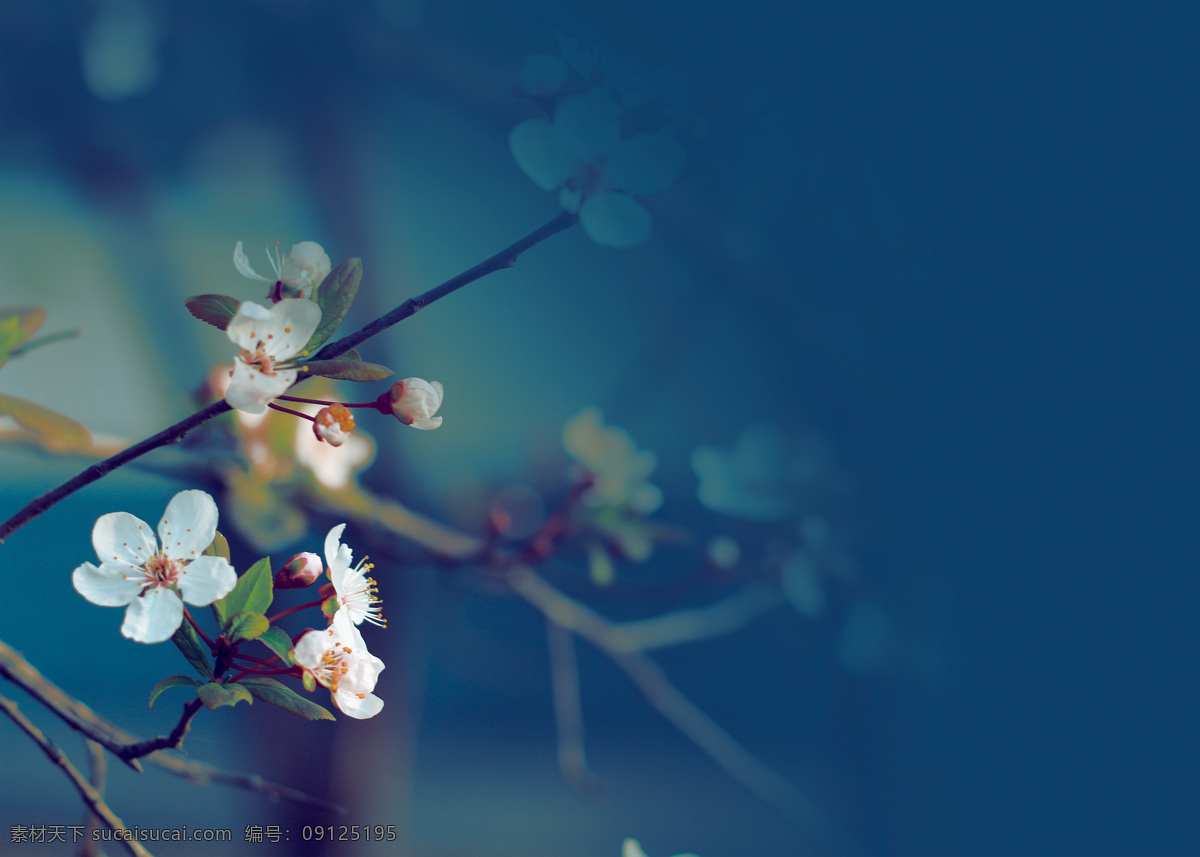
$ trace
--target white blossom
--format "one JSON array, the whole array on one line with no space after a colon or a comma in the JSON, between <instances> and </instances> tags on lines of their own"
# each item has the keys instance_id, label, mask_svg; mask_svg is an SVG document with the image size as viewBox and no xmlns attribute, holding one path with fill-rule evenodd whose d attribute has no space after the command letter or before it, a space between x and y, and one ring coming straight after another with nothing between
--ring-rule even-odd
<instances>
[{"instance_id":1,"label":"white blossom","mask_svg":"<svg viewBox=\"0 0 1200 857\"><path fill-rule=\"evenodd\" d=\"M243 302L226 329L228 337L239 349L232 377L225 393L225 399L233 409L252 414L262 414L271 400L285 392L297 378L298 370L290 361L301 354L320 322L322 313L314 302L303 299L286 299L278 302L269 309L253 302Z\"/></svg>"},{"instance_id":2,"label":"white blossom","mask_svg":"<svg viewBox=\"0 0 1200 857\"><path fill-rule=\"evenodd\" d=\"M374 716L382 710L384 702L373 694L379 674L385 667L383 662L369 652L360 633L340 610L327 629L309 631L298 640L292 652L295 663L303 669L305 685L310 689L317 683L330 690L332 700L339 710L354 719L366 719Z\"/></svg>"},{"instance_id":3,"label":"white blossom","mask_svg":"<svg viewBox=\"0 0 1200 857\"><path fill-rule=\"evenodd\" d=\"M277 244L274 255L267 249L267 255L275 276L271 278L262 276L254 271L243 249L243 242L239 241L234 248L233 261L239 273L248 278L273 283L285 283L291 286L289 297L309 298L314 290L331 271L330 258L317 242L307 241L294 245L285 256L280 257Z\"/></svg>"},{"instance_id":4,"label":"white blossom","mask_svg":"<svg viewBox=\"0 0 1200 857\"><path fill-rule=\"evenodd\" d=\"M340 539L346 525L341 524L332 528L327 535L324 547L329 576L335 590L339 608L335 615L346 615L353 625L361 624L365 620L382 627L386 627L386 621L381 618L381 603L377 596L376 582L365 574L374 567L365 558L352 568L353 554L349 547L341 543Z\"/></svg>"},{"instance_id":5,"label":"white blossom","mask_svg":"<svg viewBox=\"0 0 1200 857\"><path fill-rule=\"evenodd\" d=\"M127 606L121 632L125 637L144 643L158 643L171 637L183 622L183 602L203 607L226 596L236 586L236 572L224 557L202 555L214 538L218 516L217 506L209 494L195 489L178 493L171 500L158 527L157 541L146 522L126 512L102 514L94 526L92 539L100 564L84 563L75 569L71 579L77 591L91 602L103 606Z\"/></svg>"}]
</instances>

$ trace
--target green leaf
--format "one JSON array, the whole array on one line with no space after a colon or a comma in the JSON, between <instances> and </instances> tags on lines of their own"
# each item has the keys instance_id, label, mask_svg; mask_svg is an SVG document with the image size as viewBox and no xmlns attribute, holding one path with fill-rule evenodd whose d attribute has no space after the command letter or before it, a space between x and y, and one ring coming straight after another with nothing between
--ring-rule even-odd
<instances>
[{"instance_id":1,"label":"green leaf","mask_svg":"<svg viewBox=\"0 0 1200 857\"><path fill-rule=\"evenodd\" d=\"M193 316L222 330L226 329L230 321L237 312L241 304L239 300L228 296L213 294L203 294L186 298L184 302L188 310Z\"/></svg>"},{"instance_id":2,"label":"green leaf","mask_svg":"<svg viewBox=\"0 0 1200 857\"><path fill-rule=\"evenodd\" d=\"M150 693L149 702L149 707L152 709L159 695L164 691L171 688L184 686L193 687L198 687L201 683L189 676L181 675L175 675L163 679L156 684Z\"/></svg>"},{"instance_id":3,"label":"green leaf","mask_svg":"<svg viewBox=\"0 0 1200 857\"><path fill-rule=\"evenodd\" d=\"M0 416L10 416L20 425L38 435L41 440L48 441L53 445L75 448L86 447L91 443L90 435L86 428L72 419L34 403L13 397L0 395Z\"/></svg>"},{"instance_id":4,"label":"green leaf","mask_svg":"<svg viewBox=\"0 0 1200 857\"><path fill-rule=\"evenodd\" d=\"M262 558L240 576L234 589L225 598L213 603L214 609L223 628L227 628L230 617L239 612L246 611L257 613L265 613L270 606L273 599L273 583L269 558Z\"/></svg>"},{"instance_id":5,"label":"green leaf","mask_svg":"<svg viewBox=\"0 0 1200 857\"><path fill-rule=\"evenodd\" d=\"M240 682L255 698L288 711L307 720L334 720L335 718L330 712L321 706L301 696L276 680L265 677L244 677Z\"/></svg>"},{"instance_id":6,"label":"green leaf","mask_svg":"<svg viewBox=\"0 0 1200 857\"><path fill-rule=\"evenodd\" d=\"M241 700L252 704L254 698L247 688L237 683L223 684L216 682L212 682L197 687L197 695L208 709L213 710L223 706L232 706Z\"/></svg>"},{"instance_id":7,"label":"green leaf","mask_svg":"<svg viewBox=\"0 0 1200 857\"><path fill-rule=\"evenodd\" d=\"M229 617L225 632L226 636L233 642L256 639L271 626L265 615L250 611L240 611Z\"/></svg>"},{"instance_id":8,"label":"green leaf","mask_svg":"<svg viewBox=\"0 0 1200 857\"><path fill-rule=\"evenodd\" d=\"M224 536L216 530L213 541L205 550L203 554L213 556L219 556L231 562L231 554L228 542Z\"/></svg>"},{"instance_id":9,"label":"green leaf","mask_svg":"<svg viewBox=\"0 0 1200 857\"><path fill-rule=\"evenodd\" d=\"M285 665L290 665L292 661L288 653L293 647L290 636L281 628L277 626L271 626L268 630L260 635L257 639L268 647L271 651L282 659Z\"/></svg>"},{"instance_id":10,"label":"green leaf","mask_svg":"<svg viewBox=\"0 0 1200 857\"><path fill-rule=\"evenodd\" d=\"M352 258L341 263L330 272L318 288L316 301L322 312L321 321L307 345L304 353L312 353L324 343L332 335L346 315L355 297L362 274L362 264L360 259Z\"/></svg>"},{"instance_id":11,"label":"green leaf","mask_svg":"<svg viewBox=\"0 0 1200 857\"><path fill-rule=\"evenodd\" d=\"M215 677L208 660L209 656L208 650L203 644L190 623L184 620L171 639L191 665L204 677L211 680Z\"/></svg>"},{"instance_id":12,"label":"green leaf","mask_svg":"<svg viewBox=\"0 0 1200 857\"><path fill-rule=\"evenodd\" d=\"M301 364L304 371L310 374L323 376L335 380L362 381L376 381L394 375L393 371L382 365L346 359L344 358L324 360L316 360Z\"/></svg>"}]
</instances>

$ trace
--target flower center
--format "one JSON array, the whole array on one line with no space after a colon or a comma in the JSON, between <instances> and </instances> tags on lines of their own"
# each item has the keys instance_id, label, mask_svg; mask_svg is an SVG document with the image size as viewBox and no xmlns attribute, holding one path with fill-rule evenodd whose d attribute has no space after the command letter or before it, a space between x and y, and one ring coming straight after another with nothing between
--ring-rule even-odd
<instances>
[{"instance_id":1,"label":"flower center","mask_svg":"<svg viewBox=\"0 0 1200 857\"><path fill-rule=\"evenodd\" d=\"M144 591L157 587L174 587L178 582L178 578L184 563L178 560L172 559L160 552L152 556L142 567L144 578Z\"/></svg>"},{"instance_id":2,"label":"flower center","mask_svg":"<svg viewBox=\"0 0 1200 857\"><path fill-rule=\"evenodd\" d=\"M580 191L585 195L591 195L598 191L605 174L604 164L596 161L587 161L579 164L574 178Z\"/></svg>"},{"instance_id":3,"label":"flower center","mask_svg":"<svg viewBox=\"0 0 1200 857\"><path fill-rule=\"evenodd\" d=\"M263 353L260 342L260 348L252 353L245 349L240 350L239 357L245 364L268 376L275 376L275 364L273 358Z\"/></svg>"},{"instance_id":4,"label":"flower center","mask_svg":"<svg viewBox=\"0 0 1200 857\"><path fill-rule=\"evenodd\" d=\"M317 682L336 693L339 681L349 670L348 656L352 653L351 649L342 643L338 642L322 654L320 663L310 671Z\"/></svg>"}]
</instances>

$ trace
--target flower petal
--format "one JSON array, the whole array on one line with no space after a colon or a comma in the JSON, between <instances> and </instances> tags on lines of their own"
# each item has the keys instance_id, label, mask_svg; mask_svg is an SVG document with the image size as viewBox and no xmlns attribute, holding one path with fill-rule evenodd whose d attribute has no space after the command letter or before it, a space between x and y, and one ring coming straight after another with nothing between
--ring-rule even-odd
<instances>
[{"instance_id":1,"label":"flower petal","mask_svg":"<svg viewBox=\"0 0 1200 857\"><path fill-rule=\"evenodd\" d=\"M686 159L686 152L676 141L663 134L640 134L622 143L616 148L608 159L605 180L609 187L624 191L633 196L655 193L671 185L679 176L683 169Z\"/></svg>"},{"instance_id":2,"label":"flower petal","mask_svg":"<svg viewBox=\"0 0 1200 857\"><path fill-rule=\"evenodd\" d=\"M226 391L225 399L232 409L251 414L261 414L265 412L267 403L285 392L295 380L298 374L296 370L277 370L273 375L267 375L238 360L235 364L233 375Z\"/></svg>"},{"instance_id":3,"label":"flower petal","mask_svg":"<svg viewBox=\"0 0 1200 857\"><path fill-rule=\"evenodd\" d=\"M320 308L312 301L301 297L279 301L271 310L274 317L273 325L267 332L270 339L264 349L265 353L279 360L289 359L300 354L320 323L322 315Z\"/></svg>"},{"instance_id":4,"label":"flower petal","mask_svg":"<svg viewBox=\"0 0 1200 857\"><path fill-rule=\"evenodd\" d=\"M320 245L309 240L293 245L284 261L281 272L282 279L298 286L305 291L306 298L313 287L318 286L331 271L331 260Z\"/></svg>"},{"instance_id":5,"label":"flower petal","mask_svg":"<svg viewBox=\"0 0 1200 857\"><path fill-rule=\"evenodd\" d=\"M176 592L166 587L154 587L145 594L133 600L127 608L121 632L126 637L142 643L158 643L170 638L179 627L183 617L183 603Z\"/></svg>"},{"instance_id":6,"label":"flower petal","mask_svg":"<svg viewBox=\"0 0 1200 857\"><path fill-rule=\"evenodd\" d=\"M98 557L102 563L116 562L139 568L158 551L158 544L149 525L137 517L125 512L103 514L94 525L92 539Z\"/></svg>"},{"instance_id":7,"label":"flower petal","mask_svg":"<svg viewBox=\"0 0 1200 857\"><path fill-rule=\"evenodd\" d=\"M230 563L223 557L206 555L195 559L179 572L178 585L183 600L190 604L198 606L206 606L228 595L237 584L237 575Z\"/></svg>"},{"instance_id":8,"label":"flower petal","mask_svg":"<svg viewBox=\"0 0 1200 857\"><path fill-rule=\"evenodd\" d=\"M599 245L623 249L640 245L649 240L652 228L651 215L627 194L615 192L601 192L585 199L579 212L580 220L589 237Z\"/></svg>"},{"instance_id":9,"label":"flower petal","mask_svg":"<svg viewBox=\"0 0 1200 857\"><path fill-rule=\"evenodd\" d=\"M251 267L247 256L243 250L243 242L238 241L235 247L233 258L235 266L240 273L247 278L271 282L273 281L256 273Z\"/></svg>"},{"instance_id":10,"label":"flower petal","mask_svg":"<svg viewBox=\"0 0 1200 857\"><path fill-rule=\"evenodd\" d=\"M163 552L173 559L192 560L199 556L211 543L215 535L218 516L217 506L210 495L200 490L188 490L177 493L169 503L157 529Z\"/></svg>"},{"instance_id":11,"label":"flower petal","mask_svg":"<svg viewBox=\"0 0 1200 857\"><path fill-rule=\"evenodd\" d=\"M75 589L89 602L102 606L122 606L127 605L137 598L142 585L143 575L134 572L125 564L104 563L99 568L89 563L84 563L73 571L72 580Z\"/></svg>"},{"instance_id":12,"label":"flower petal","mask_svg":"<svg viewBox=\"0 0 1200 857\"><path fill-rule=\"evenodd\" d=\"M443 419L440 415L429 419L415 419L409 424L411 427L423 430L432 430L441 426Z\"/></svg>"},{"instance_id":13,"label":"flower petal","mask_svg":"<svg viewBox=\"0 0 1200 857\"><path fill-rule=\"evenodd\" d=\"M341 544L340 540L346 524L344 523L331 528L326 537L324 544L324 550L326 563L329 567L332 581L332 573L335 565L340 566L342 575L348 569L352 559L352 553L349 547Z\"/></svg>"},{"instance_id":14,"label":"flower petal","mask_svg":"<svg viewBox=\"0 0 1200 857\"><path fill-rule=\"evenodd\" d=\"M551 124L543 120L528 120L515 126L509 136L510 150L518 165L534 183L544 190L552 190L564 184L574 171L576 157Z\"/></svg>"},{"instance_id":15,"label":"flower petal","mask_svg":"<svg viewBox=\"0 0 1200 857\"><path fill-rule=\"evenodd\" d=\"M367 719L375 716L381 711L384 705L383 701L372 693L362 691L356 692L348 690L344 685L339 684L339 690L332 696L334 704L346 715L355 719Z\"/></svg>"},{"instance_id":16,"label":"flower petal","mask_svg":"<svg viewBox=\"0 0 1200 857\"><path fill-rule=\"evenodd\" d=\"M226 328L227 336L233 343L241 348L251 351L257 350L259 341L265 340L264 332L269 332L266 327L273 324L275 317L269 309L251 301L243 301Z\"/></svg>"}]
</instances>

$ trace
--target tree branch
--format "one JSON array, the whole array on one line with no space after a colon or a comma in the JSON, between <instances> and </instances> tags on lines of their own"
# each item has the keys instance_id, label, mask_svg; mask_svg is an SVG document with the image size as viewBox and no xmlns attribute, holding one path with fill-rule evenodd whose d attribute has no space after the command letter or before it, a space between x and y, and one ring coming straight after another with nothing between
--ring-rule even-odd
<instances>
[{"instance_id":1,"label":"tree branch","mask_svg":"<svg viewBox=\"0 0 1200 857\"><path fill-rule=\"evenodd\" d=\"M71 697L43 676L18 653L0 640L0 674L24 690L75 730L106 748L137 771L143 770L138 759L126 759L122 754L123 750L138 743L136 737L92 712L87 706ZM150 763L174 775L201 785L218 783L261 793L271 798L285 800L342 815L346 813L345 808L295 789L268 781L257 775L228 772L206 764L157 751L143 757Z\"/></svg>"},{"instance_id":2,"label":"tree branch","mask_svg":"<svg viewBox=\"0 0 1200 857\"><path fill-rule=\"evenodd\" d=\"M129 833L121 820L107 805L101 796L91 784L74 766L59 747L44 735L19 709L15 702L0 695L0 708L38 745L53 764L62 770L78 791L86 806L112 830ZM123 838L122 843L133 857L152 857L149 851L131 837Z\"/></svg>"},{"instance_id":3,"label":"tree branch","mask_svg":"<svg viewBox=\"0 0 1200 857\"><path fill-rule=\"evenodd\" d=\"M544 240L574 224L577 219L575 215L565 211L548 223L481 263L451 279L405 302L356 332L324 346L314 359L327 359L343 354L362 342L464 286L502 268L512 267L522 253ZM74 492L99 479L108 473L156 448L181 440L188 432L205 422L231 409L223 400L208 406L153 436L91 466L73 478L33 500L0 526L0 545L19 528Z\"/></svg>"},{"instance_id":4,"label":"tree branch","mask_svg":"<svg viewBox=\"0 0 1200 857\"><path fill-rule=\"evenodd\" d=\"M551 676L558 741L558 761L561 774L568 785L585 797L597 797L603 790L603 783L587 766L584 744L584 731L578 672L573 633L547 617L547 641L550 658Z\"/></svg>"}]
</instances>

